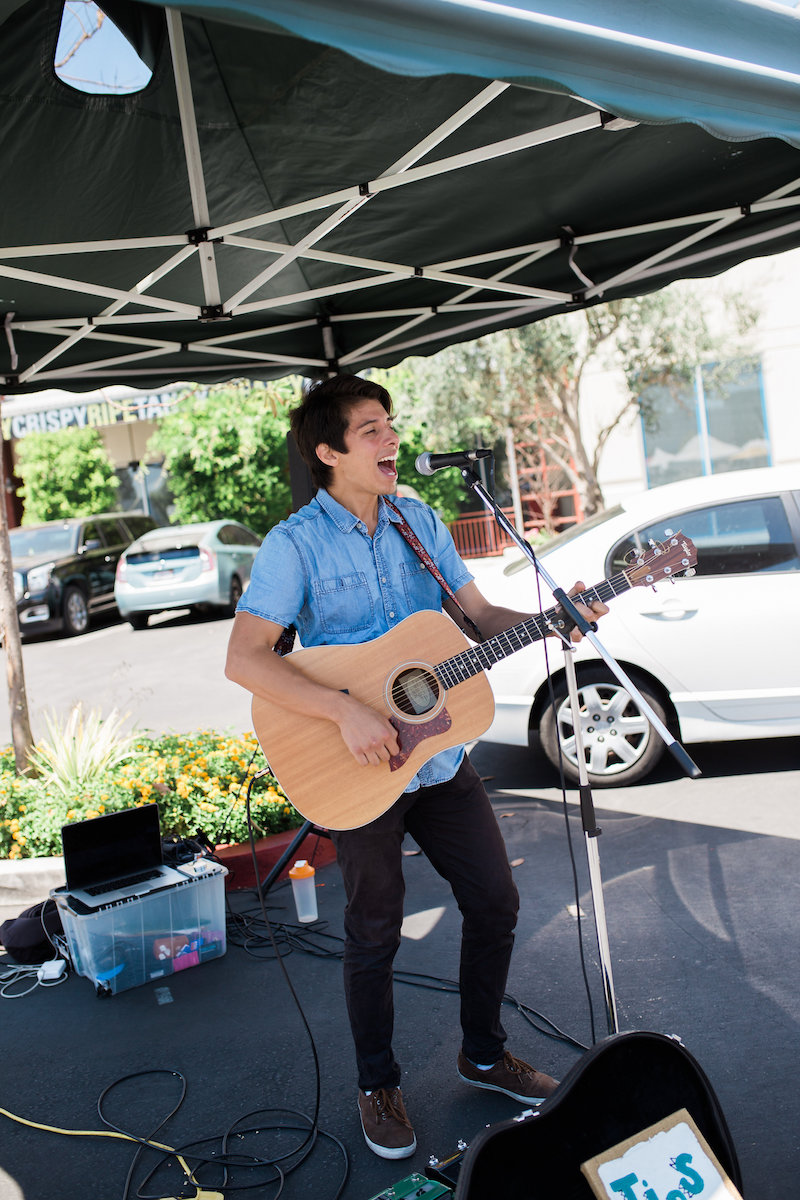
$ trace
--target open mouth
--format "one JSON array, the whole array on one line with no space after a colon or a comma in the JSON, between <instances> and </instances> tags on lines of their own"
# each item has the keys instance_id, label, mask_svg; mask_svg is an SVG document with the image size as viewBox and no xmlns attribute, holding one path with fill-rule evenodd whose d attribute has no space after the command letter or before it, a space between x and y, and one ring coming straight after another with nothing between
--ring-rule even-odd
<instances>
[{"instance_id":1,"label":"open mouth","mask_svg":"<svg viewBox=\"0 0 800 1200\"><path fill-rule=\"evenodd\" d=\"M388 456L378 461L378 467L382 474L393 479L397 477L396 462L396 456Z\"/></svg>"}]
</instances>

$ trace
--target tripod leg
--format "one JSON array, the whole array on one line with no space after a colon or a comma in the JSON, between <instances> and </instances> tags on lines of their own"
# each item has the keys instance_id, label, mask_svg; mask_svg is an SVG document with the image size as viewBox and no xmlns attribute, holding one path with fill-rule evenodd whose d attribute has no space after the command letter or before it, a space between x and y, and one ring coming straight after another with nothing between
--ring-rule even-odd
<instances>
[{"instance_id":1,"label":"tripod leg","mask_svg":"<svg viewBox=\"0 0 800 1200\"><path fill-rule=\"evenodd\" d=\"M601 831L597 825L582 743L580 720L580 709L574 660L571 649L566 645L564 649L566 675L573 718L579 776L580 809L584 833L595 922L595 926L606 1009L608 1032L612 1034L618 1032L616 1001L607 929L599 855L598 840Z\"/></svg>"},{"instance_id":2,"label":"tripod leg","mask_svg":"<svg viewBox=\"0 0 800 1200\"><path fill-rule=\"evenodd\" d=\"M283 869L296 852L308 834L312 832L315 828L311 821L306 820L299 828L295 837L266 876L259 884L259 890L262 896L267 894L280 875ZM328 836L324 831L317 829L317 833L321 836Z\"/></svg>"}]
</instances>

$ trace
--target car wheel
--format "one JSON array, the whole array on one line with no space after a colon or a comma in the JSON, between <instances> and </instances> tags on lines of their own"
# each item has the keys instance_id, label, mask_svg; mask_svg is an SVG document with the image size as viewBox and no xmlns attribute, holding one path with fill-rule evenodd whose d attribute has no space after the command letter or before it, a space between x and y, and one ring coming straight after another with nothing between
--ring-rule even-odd
<instances>
[{"instance_id":1,"label":"car wheel","mask_svg":"<svg viewBox=\"0 0 800 1200\"><path fill-rule=\"evenodd\" d=\"M71 585L65 590L63 602L63 623L65 632L70 636L81 635L87 631L89 623L89 612L86 597L81 589Z\"/></svg>"},{"instance_id":2,"label":"car wheel","mask_svg":"<svg viewBox=\"0 0 800 1200\"><path fill-rule=\"evenodd\" d=\"M148 627L149 614L145 613L131 613L125 618L134 631L140 631Z\"/></svg>"},{"instance_id":3,"label":"car wheel","mask_svg":"<svg viewBox=\"0 0 800 1200\"><path fill-rule=\"evenodd\" d=\"M229 595L229 602L226 611L229 616L234 616L236 611L236 607L243 593L242 583L237 576L233 576L231 580Z\"/></svg>"},{"instance_id":4,"label":"car wheel","mask_svg":"<svg viewBox=\"0 0 800 1200\"><path fill-rule=\"evenodd\" d=\"M625 786L639 782L654 768L666 747L628 692L610 672L602 667L587 667L578 674L578 693L582 739L588 780L595 787ZM565 775L572 784L579 780L575 733L566 680L562 679L555 687L555 716L550 704L543 714L539 727L541 747L549 760L557 769L560 763L556 727L561 741ZM661 721L666 720L663 705L646 684L634 680L645 701L649 703Z\"/></svg>"}]
</instances>

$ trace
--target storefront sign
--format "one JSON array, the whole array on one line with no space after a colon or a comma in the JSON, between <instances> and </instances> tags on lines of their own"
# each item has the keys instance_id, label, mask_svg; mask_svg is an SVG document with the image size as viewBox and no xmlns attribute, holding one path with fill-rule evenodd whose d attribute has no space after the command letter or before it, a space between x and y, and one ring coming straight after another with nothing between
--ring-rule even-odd
<instances>
[{"instance_id":1,"label":"storefront sign","mask_svg":"<svg viewBox=\"0 0 800 1200\"><path fill-rule=\"evenodd\" d=\"M166 414L176 403L180 393L163 393L145 394L120 402L103 399L76 400L75 403L20 412L2 419L3 438L18 440L32 433L53 432L68 428L93 428L140 421L157 420Z\"/></svg>"}]
</instances>

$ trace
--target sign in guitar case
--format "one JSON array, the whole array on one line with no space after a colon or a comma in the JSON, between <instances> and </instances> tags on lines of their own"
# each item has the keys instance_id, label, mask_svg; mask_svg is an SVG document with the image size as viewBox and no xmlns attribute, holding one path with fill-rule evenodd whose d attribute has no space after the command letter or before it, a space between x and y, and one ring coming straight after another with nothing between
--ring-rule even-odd
<instances>
[{"instance_id":1,"label":"sign in guitar case","mask_svg":"<svg viewBox=\"0 0 800 1200\"><path fill-rule=\"evenodd\" d=\"M594 1046L569 1070L556 1093L532 1113L492 1125L477 1135L462 1158L454 1200L594 1200L594 1192L580 1170L580 1165L682 1109L687 1110L732 1184L741 1193L741 1179L737 1157L723 1112L705 1073L679 1040L661 1034L641 1031L613 1035Z\"/></svg>"}]
</instances>

